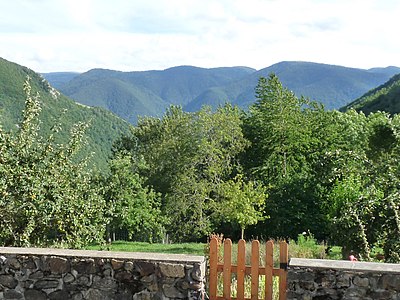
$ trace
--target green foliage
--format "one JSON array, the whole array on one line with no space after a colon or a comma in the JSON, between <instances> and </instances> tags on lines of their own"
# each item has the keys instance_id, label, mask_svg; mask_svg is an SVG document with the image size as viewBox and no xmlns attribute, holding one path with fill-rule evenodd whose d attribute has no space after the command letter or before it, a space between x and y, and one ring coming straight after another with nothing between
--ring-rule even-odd
<instances>
[{"instance_id":1,"label":"green foliage","mask_svg":"<svg viewBox=\"0 0 400 300\"><path fill-rule=\"evenodd\" d=\"M399 204L396 196L399 185L398 152L398 142L396 118L390 118L386 113L378 113L370 114L367 119L362 113L358 114L354 111L344 114L339 114L341 121L345 121L352 130L343 131L343 135L351 142L346 145L338 145L335 152L328 152L322 160L325 170L318 175L326 180L324 184L328 196L325 203L326 211L331 227L331 238L337 243L343 247L343 257L347 258L351 251L358 252L362 259L371 260L370 254L374 247L382 245L385 251L386 260L391 261L397 260L394 256L396 245L390 241L400 238L397 224Z\"/></svg>"},{"instance_id":2,"label":"green foliage","mask_svg":"<svg viewBox=\"0 0 400 300\"><path fill-rule=\"evenodd\" d=\"M327 240L342 247L344 257L352 250L365 260L371 259L375 249L383 249L386 261L399 262L400 218L400 116L379 112L365 115L354 110L345 112L325 111L323 107L288 90L275 75L260 79L256 91L257 100L246 113L228 104L215 110L205 107L194 113L186 113L179 107L171 106L162 118L145 117L127 134L128 127L101 121L108 118L103 110L75 106L31 71L2 62L0 66L18 82L23 74L32 73L33 81L25 86L26 98L22 119L18 114L23 108L14 84L0 85L1 110L4 129L0 128L0 212L3 217L0 221L0 242L5 245L64 245L78 247L105 237L106 225L109 231L128 230L130 239L138 241L159 241L166 233L175 241L197 240L225 228L225 235L237 235L238 226L249 236L297 239L297 243L306 245L319 253L316 240ZM113 156L103 170L109 170L94 182L89 160L92 156L100 168L99 157L107 152L97 151L101 144L111 143L116 132L126 132L114 146ZM114 78L113 83L130 88L114 71L108 71ZM170 97L179 95L176 89L162 91L159 87L159 92ZM102 78L104 71L90 74L88 81L96 80L90 76ZM302 231L315 233L315 237L297 236ZM109 140L103 137L110 125L113 129ZM43 92L43 104L39 105L38 91ZM74 115L89 119L90 127ZM86 140L92 147L89 152L84 146ZM150 86L152 75L143 82ZM131 73L131 81L139 75ZM7 108L13 101L18 104Z\"/></svg>"},{"instance_id":3,"label":"green foliage","mask_svg":"<svg viewBox=\"0 0 400 300\"><path fill-rule=\"evenodd\" d=\"M229 180L220 184L219 189L219 196L222 198L215 209L222 217L225 221L239 224L242 231L241 238L244 239L244 229L250 225L254 225L265 218L264 208L265 209L267 195L265 187L252 181L244 182L243 176L239 174L233 180Z\"/></svg>"},{"instance_id":4,"label":"green foliage","mask_svg":"<svg viewBox=\"0 0 400 300\"><path fill-rule=\"evenodd\" d=\"M359 176L351 175L335 184L329 196L330 200L328 210L328 215L332 222L333 227L332 232L332 236L336 242L340 244L343 248L343 253L346 259L351 252L357 253L363 258L367 260L371 259L370 254L371 248L376 238L370 233L367 225L369 221L375 218L374 214L377 204L382 197L382 193L373 186L366 188L362 186L362 182Z\"/></svg>"},{"instance_id":5,"label":"green foliage","mask_svg":"<svg viewBox=\"0 0 400 300\"><path fill-rule=\"evenodd\" d=\"M121 143L121 147L125 148L131 151L133 157L145 162L136 168L142 178L146 178L145 185L149 185L157 192L161 193L163 199L162 206L163 213L170 217L166 229L172 236L174 240L193 240L206 235L213 230L218 222L214 216L213 209L219 206L217 203L220 184L233 177L240 168L237 162L237 155L243 151L248 144L243 137L241 128L240 111L236 108L227 105L213 112L207 107L196 113L185 113L178 107L171 107L162 119L150 118L141 119L133 132L134 137Z\"/></svg>"},{"instance_id":6,"label":"green foliage","mask_svg":"<svg viewBox=\"0 0 400 300\"><path fill-rule=\"evenodd\" d=\"M256 91L257 100L250 109L244 120L244 132L247 139L251 141L251 146L242 158L244 167L249 177L261 181L268 189L269 199L266 212L271 218L261 223L259 227L263 227L262 234L268 237L290 237L295 238L299 232L310 230L317 232L323 237L326 226L319 197L319 192L315 183L312 171L313 165L318 154L320 145L313 132L314 124L319 123L323 109L303 98L298 98L290 91L283 87L276 75L271 74L268 79L260 78ZM307 217L313 215L312 219ZM260 230L256 228L256 233Z\"/></svg>"},{"instance_id":7,"label":"green foliage","mask_svg":"<svg viewBox=\"0 0 400 300\"><path fill-rule=\"evenodd\" d=\"M304 98L299 99L290 91L283 87L276 75L271 74L268 80L262 77L260 79L256 91L257 102L250 108L250 112L246 121L246 133L252 141L252 145L247 154L249 167L252 173L262 180L279 181L284 178L287 178L298 171L304 163L304 157L303 153L307 150L307 143L309 142L310 130L306 123L305 115L302 111L302 107L308 103Z\"/></svg>"},{"instance_id":8,"label":"green foliage","mask_svg":"<svg viewBox=\"0 0 400 300\"><path fill-rule=\"evenodd\" d=\"M271 217L250 230L252 234L295 238L298 232L309 231L315 232L318 239L327 239L342 246L343 257L347 258L352 251L365 260L370 260L372 250L378 246L383 246L386 261L398 261L397 253L400 228L398 190L400 186L399 151L399 116L391 117L387 114L378 112L366 116L353 110L344 113L324 111L321 107L302 98L298 98L291 92L284 88L276 76L272 74L268 79L261 78L256 90L257 101L251 108L244 121L244 130L246 138L253 144L243 156L244 168L250 178L258 179L266 186L269 196L266 213ZM264 232L259 228L267 228Z\"/></svg>"},{"instance_id":9,"label":"green foliage","mask_svg":"<svg viewBox=\"0 0 400 300\"><path fill-rule=\"evenodd\" d=\"M88 243L101 240L105 228L104 209L104 202L92 184L92 177L87 168L86 160L79 159L80 150L84 143L84 132L87 126L84 122L76 124L71 130L69 140L65 143L55 143L58 126L54 126L54 133L45 139L39 133L39 115L41 108L38 94L32 96L31 83L27 80L24 86L26 97L22 120L16 133L0 130L0 213L2 217L0 221L0 243L7 246L58 245L73 247L80 247Z\"/></svg>"},{"instance_id":10,"label":"green foliage","mask_svg":"<svg viewBox=\"0 0 400 300\"><path fill-rule=\"evenodd\" d=\"M387 262L396 263L400 263L400 213L399 215L400 207L400 192L396 192L391 194L387 197L383 203L386 207L386 211L384 208L383 212L386 212L382 217L384 217L384 223L383 229L380 233L382 238L383 248L385 256Z\"/></svg>"},{"instance_id":11,"label":"green foliage","mask_svg":"<svg viewBox=\"0 0 400 300\"><path fill-rule=\"evenodd\" d=\"M129 154L119 153L110 161L110 175L103 183L106 189L105 196L111 221L109 230L113 232L119 229L123 229L128 231L130 240L139 241L147 241L151 242L161 240L164 232L163 225L165 221L161 213L159 195L151 189L147 187L143 187L143 181L132 167L135 163Z\"/></svg>"},{"instance_id":12,"label":"green foliage","mask_svg":"<svg viewBox=\"0 0 400 300\"><path fill-rule=\"evenodd\" d=\"M177 115L180 125L177 130L183 129L178 135L181 141L174 147L175 153L169 153L170 157L182 157L181 163L172 166L178 173L173 175L171 184L172 190L166 195L166 213L171 216L171 222L169 227L175 238L190 237L199 237L209 234L212 230L212 209L217 198L219 186L224 180L229 179L231 175L238 167L235 158L246 147L247 143L242 134L240 124L239 111L231 106L225 106L212 113L207 108L195 114L186 114L188 123L182 124L182 119ZM171 132L175 137L176 133Z\"/></svg>"}]
</instances>

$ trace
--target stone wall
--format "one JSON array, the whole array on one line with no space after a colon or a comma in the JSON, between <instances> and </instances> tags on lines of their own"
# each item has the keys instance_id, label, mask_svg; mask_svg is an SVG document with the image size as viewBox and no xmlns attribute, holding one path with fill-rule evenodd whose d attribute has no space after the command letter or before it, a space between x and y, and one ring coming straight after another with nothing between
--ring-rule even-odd
<instances>
[{"instance_id":1,"label":"stone wall","mask_svg":"<svg viewBox=\"0 0 400 300\"><path fill-rule=\"evenodd\" d=\"M74 299L72 300L89 299L97 300L106 299L114 299L118 300L133 299L199 299L204 291L205 273L205 260L203 256L172 255L160 254L117 252L27 248L0 248L0 299L13 299L40 300L44 299L63 300Z\"/></svg>"},{"instance_id":2,"label":"stone wall","mask_svg":"<svg viewBox=\"0 0 400 300\"><path fill-rule=\"evenodd\" d=\"M367 300L390 299L400 299L400 264L369 263L363 262L338 261L328 260L302 259L294 258L290 261L288 273L288 288L287 299L362 299Z\"/></svg>"}]
</instances>

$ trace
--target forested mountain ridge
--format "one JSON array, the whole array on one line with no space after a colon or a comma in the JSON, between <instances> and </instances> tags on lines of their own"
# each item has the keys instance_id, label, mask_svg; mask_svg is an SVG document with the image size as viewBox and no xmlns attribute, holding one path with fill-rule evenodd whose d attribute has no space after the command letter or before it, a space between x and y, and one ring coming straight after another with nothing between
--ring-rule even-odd
<instances>
[{"instance_id":1,"label":"forested mountain ridge","mask_svg":"<svg viewBox=\"0 0 400 300\"><path fill-rule=\"evenodd\" d=\"M186 111L197 111L205 104L215 108L219 105L229 102L246 109L254 100L254 91L257 81L261 77L266 77L271 73L277 74L284 86L290 89L298 96L302 95L311 99L323 103L327 109L338 109L353 100L359 97L369 90L385 82L391 77L400 72L400 68L396 67L366 69L359 69L309 62L287 61L278 63L258 71L247 67L215 68L207 69L189 66L175 67L160 71L124 72L100 69L94 69L74 77L69 81L65 81L65 74L61 73L64 77L56 76L52 73L43 75L51 82L55 80L57 85L63 79L65 83L59 86L60 91L81 103L92 106L98 106L106 108L132 123L136 122L139 115L160 116L170 104L177 104L183 106Z\"/></svg>"},{"instance_id":2,"label":"forested mountain ridge","mask_svg":"<svg viewBox=\"0 0 400 300\"><path fill-rule=\"evenodd\" d=\"M362 111L366 114L373 112L379 111L383 111L387 112L391 114L396 114L400 113L400 74L393 76L390 80L374 89L371 90L365 94L361 97L350 103L341 109L344 111L353 108L358 111Z\"/></svg>"},{"instance_id":3,"label":"forested mountain ridge","mask_svg":"<svg viewBox=\"0 0 400 300\"><path fill-rule=\"evenodd\" d=\"M134 124L137 120L138 116L160 116L170 104L174 104L183 106L207 89L214 86L219 86L245 76L254 71L252 68L241 67L206 69L187 66L179 66L160 71L124 72L100 69L93 69L74 78L61 87L60 91L69 96L80 103L92 106L99 106L110 110L125 119Z\"/></svg>"},{"instance_id":4,"label":"forested mountain ridge","mask_svg":"<svg viewBox=\"0 0 400 300\"><path fill-rule=\"evenodd\" d=\"M25 96L23 88L24 82L29 75L31 83L33 94L39 93L42 110L39 117L41 121L40 128L41 134L45 136L49 134L52 126L59 124L61 129L56 137L62 142L65 141L71 127L78 122L88 122L90 125L87 131L87 135L88 145L85 154L94 153L92 160L94 166L103 170L106 168L106 160L110 156L112 144L120 135L129 131L130 124L106 110L98 107L89 107L79 104L54 90L42 76L27 68L0 58L0 106L1 126L6 130L13 130L17 129L16 125L21 120L22 112L24 108ZM58 94L56 98L52 96Z\"/></svg>"}]
</instances>

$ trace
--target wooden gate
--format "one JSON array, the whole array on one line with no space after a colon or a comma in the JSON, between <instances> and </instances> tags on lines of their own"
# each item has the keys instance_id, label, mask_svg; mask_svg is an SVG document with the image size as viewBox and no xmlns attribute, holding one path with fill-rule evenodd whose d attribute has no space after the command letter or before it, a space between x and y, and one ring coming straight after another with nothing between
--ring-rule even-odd
<instances>
[{"instance_id":1,"label":"wooden gate","mask_svg":"<svg viewBox=\"0 0 400 300\"><path fill-rule=\"evenodd\" d=\"M280 264L279 268L274 268L273 249L275 244L271 241L266 242L265 261L264 267L260 265L260 243L256 240L252 241L251 248L251 264L246 266L246 243L243 239L238 242L237 261L237 265L232 265L232 243L230 239L225 239L224 243L223 260L219 262L218 251L218 241L215 237L210 240L210 255L209 292L210 300L233 299L243 300L248 299L255 300L259 300L259 287L261 282L265 284L265 291L262 299L269 300L273 300L273 276L279 277L279 299L282 300L286 299L287 276L288 254L288 247L287 243L283 241L279 243L279 260ZM236 297L232 297L232 273L236 280ZM250 286L245 287L245 277L246 275L251 277ZM221 293L221 284L218 284L219 273L222 273L222 296ZM245 289L250 289L250 298L245 298Z\"/></svg>"}]
</instances>

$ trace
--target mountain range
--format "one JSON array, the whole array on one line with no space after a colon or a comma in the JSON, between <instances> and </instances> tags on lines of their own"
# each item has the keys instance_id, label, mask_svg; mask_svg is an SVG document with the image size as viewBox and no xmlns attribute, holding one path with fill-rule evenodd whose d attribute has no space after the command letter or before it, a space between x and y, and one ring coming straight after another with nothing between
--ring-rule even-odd
<instances>
[{"instance_id":1,"label":"mountain range","mask_svg":"<svg viewBox=\"0 0 400 300\"><path fill-rule=\"evenodd\" d=\"M190 66L179 66L160 71L143 71L125 72L102 69L93 69L82 74L61 72L42 74L46 79L63 93L78 102L86 105L105 108L131 123L135 124L139 116L161 116L167 107L172 104L181 106L187 111L196 111L204 105L209 105L214 108L227 102L246 108L255 100L254 92L259 78L268 76L271 72L277 75L285 87L291 90L298 96L302 95L316 101L323 103L326 109L339 109L370 90L386 82L394 75L400 72L400 67L394 67L362 69L308 62L288 61L275 64L261 70L257 70L247 67L236 67L214 68L208 69Z\"/></svg>"}]
</instances>

